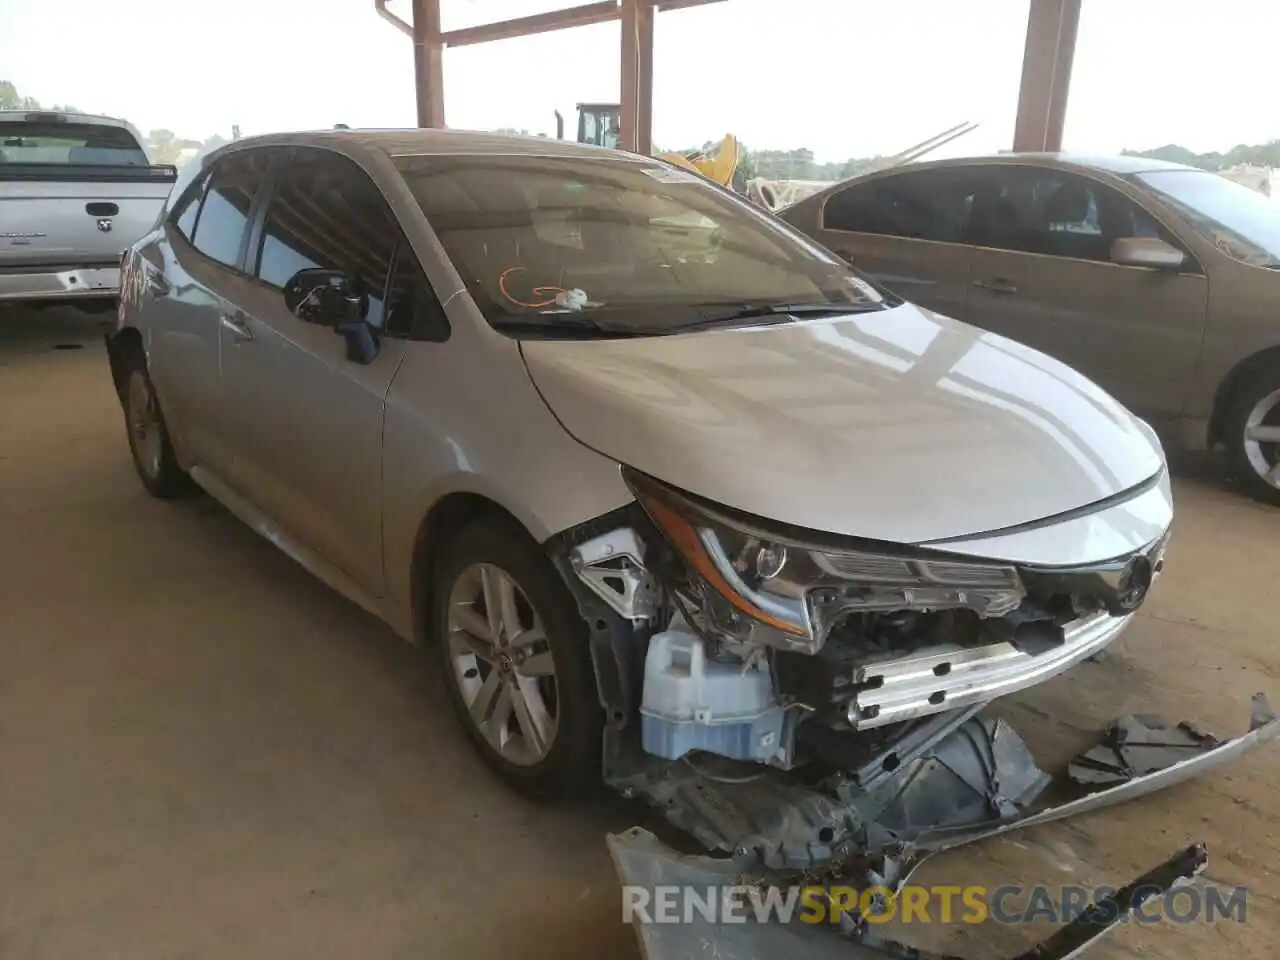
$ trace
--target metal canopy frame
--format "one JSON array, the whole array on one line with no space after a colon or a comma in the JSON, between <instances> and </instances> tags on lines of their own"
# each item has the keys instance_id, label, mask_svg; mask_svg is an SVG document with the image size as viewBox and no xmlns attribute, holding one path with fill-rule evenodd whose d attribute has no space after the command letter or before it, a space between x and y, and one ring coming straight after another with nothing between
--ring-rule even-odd
<instances>
[{"instance_id":1,"label":"metal canopy frame","mask_svg":"<svg viewBox=\"0 0 1280 960\"><path fill-rule=\"evenodd\" d=\"M620 147L641 153L652 153L652 93L655 13L700 6L724 0L602 0L554 11L448 31L441 30L440 0L413 0L412 22L407 22L387 9L387 0L373 0L377 13L413 39L418 126L445 127L444 106L443 52L446 47L470 45L620 20L621 126ZM1017 151L1055 151L1061 148L1068 92L1082 0L1031 0L1013 147Z\"/></svg>"}]
</instances>

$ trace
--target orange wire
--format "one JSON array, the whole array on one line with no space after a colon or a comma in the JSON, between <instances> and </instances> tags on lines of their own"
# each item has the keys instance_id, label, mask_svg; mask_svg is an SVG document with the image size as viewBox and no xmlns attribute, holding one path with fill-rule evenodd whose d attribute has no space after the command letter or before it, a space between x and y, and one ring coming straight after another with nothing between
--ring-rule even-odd
<instances>
[{"instance_id":1,"label":"orange wire","mask_svg":"<svg viewBox=\"0 0 1280 960\"><path fill-rule=\"evenodd\" d=\"M537 286L532 289L532 294L536 296L545 296L551 293L551 299L534 302L527 302L519 299L511 294L506 287L506 279L509 274L519 271L528 271L524 266L514 265L503 270L498 279L498 285L501 293L515 304L532 309L539 309L556 304L555 295L567 292L563 288L556 286Z\"/></svg>"}]
</instances>

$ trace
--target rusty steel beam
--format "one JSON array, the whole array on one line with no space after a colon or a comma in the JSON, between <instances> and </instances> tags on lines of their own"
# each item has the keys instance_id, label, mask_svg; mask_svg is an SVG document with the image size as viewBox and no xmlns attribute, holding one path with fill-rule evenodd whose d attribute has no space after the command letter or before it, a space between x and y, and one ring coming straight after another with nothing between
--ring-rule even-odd
<instances>
[{"instance_id":1,"label":"rusty steel beam","mask_svg":"<svg viewBox=\"0 0 1280 960\"><path fill-rule=\"evenodd\" d=\"M652 148L653 29L655 12L703 6L723 0L603 0L555 11L449 31L441 31L440 0L413 0L413 20L410 24L387 9L387 0L373 0L378 15L413 38L418 126L423 127L444 127L443 80L443 48L470 45L618 20L622 21L621 66L621 146L648 154Z\"/></svg>"},{"instance_id":2,"label":"rusty steel beam","mask_svg":"<svg viewBox=\"0 0 1280 960\"><path fill-rule=\"evenodd\" d=\"M1075 50L1082 0L1031 0L1013 145L1015 151L1061 151L1070 78Z\"/></svg>"},{"instance_id":3,"label":"rusty steel beam","mask_svg":"<svg viewBox=\"0 0 1280 960\"><path fill-rule=\"evenodd\" d=\"M616 0L602 1L530 16L449 31L442 34L441 39L446 46L460 46L525 36L617 20L622 15Z\"/></svg>"},{"instance_id":4,"label":"rusty steel beam","mask_svg":"<svg viewBox=\"0 0 1280 960\"><path fill-rule=\"evenodd\" d=\"M413 30L412 25L401 18L387 8L387 4L388 0L374 0L375 9L378 16L390 23L399 30L411 38L413 35Z\"/></svg>"},{"instance_id":5,"label":"rusty steel beam","mask_svg":"<svg viewBox=\"0 0 1280 960\"><path fill-rule=\"evenodd\" d=\"M648 155L652 150L652 91L654 44L654 4L648 0L623 0L621 31L621 55L620 148Z\"/></svg>"},{"instance_id":6,"label":"rusty steel beam","mask_svg":"<svg viewBox=\"0 0 1280 960\"><path fill-rule=\"evenodd\" d=\"M441 128L445 126L443 87L443 48L440 25L440 0L413 0L413 13L412 34L413 38L418 127Z\"/></svg>"},{"instance_id":7,"label":"rusty steel beam","mask_svg":"<svg viewBox=\"0 0 1280 960\"><path fill-rule=\"evenodd\" d=\"M646 0L649 4L655 7L661 12L704 6L714 3L723 2L723 0Z\"/></svg>"}]
</instances>

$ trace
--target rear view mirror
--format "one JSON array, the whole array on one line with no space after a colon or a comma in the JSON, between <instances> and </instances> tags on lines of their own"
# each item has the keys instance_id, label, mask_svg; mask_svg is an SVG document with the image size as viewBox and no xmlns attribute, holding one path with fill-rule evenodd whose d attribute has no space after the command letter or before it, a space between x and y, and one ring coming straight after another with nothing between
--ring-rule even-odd
<instances>
[{"instance_id":1,"label":"rear view mirror","mask_svg":"<svg viewBox=\"0 0 1280 960\"><path fill-rule=\"evenodd\" d=\"M358 280L340 271L317 268L299 270L288 282L284 291L286 305L290 312L305 322L331 327L346 340L348 361L364 364L371 363L378 355L380 346L376 332L366 321L370 299Z\"/></svg>"},{"instance_id":2,"label":"rear view mirror","mask_svg":"<svg viewBox=\"0 0 1280 960\"><path fill-rule=\"evenodd\" d=\"M1163 240L1155 237L1127 237L1115 239L1111 248L1110 259L1115 264L1165 270L1176 270L1181 268L1186 260L1185 253Z\"/></svg>"}]
</instances>

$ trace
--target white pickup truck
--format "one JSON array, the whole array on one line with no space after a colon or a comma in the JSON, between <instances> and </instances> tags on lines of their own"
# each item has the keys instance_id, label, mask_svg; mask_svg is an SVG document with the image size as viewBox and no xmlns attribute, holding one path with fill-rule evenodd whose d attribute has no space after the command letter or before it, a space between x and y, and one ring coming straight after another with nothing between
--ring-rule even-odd
<instances>
[{"instance_id":1,"label":"white pickup truck","mask_svg":"<svg viewBox=\"0 0 1280 960\"><path fill-rule=\"evenodd\" d=\"M22 301L37 304L75 299L87 307L112 308L119 291L120 254L154 225L178 173L173 166L151 164L137 131L125 121L106 117L57 112L0 110L0 302Z\"/></svg>"}]
</instances>

